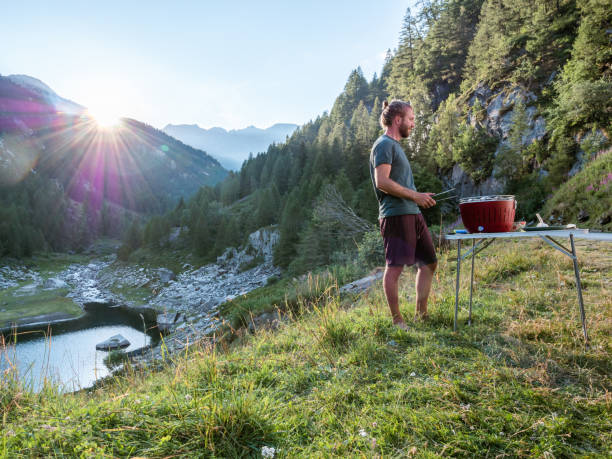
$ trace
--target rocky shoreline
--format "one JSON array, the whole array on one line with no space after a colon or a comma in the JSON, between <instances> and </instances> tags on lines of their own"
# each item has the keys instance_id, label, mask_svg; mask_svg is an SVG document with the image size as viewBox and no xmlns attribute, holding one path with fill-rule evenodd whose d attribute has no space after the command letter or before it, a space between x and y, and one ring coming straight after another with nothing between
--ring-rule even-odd
<instances>
[{"instance_id":1,"label":"rocky shoreline","mask_svg":"<svg viewBox=\"0 0 612 459\"><path fill-rule=\"evenodd\" d=\"M142 313L142 308L151 308L159 314L168 313L180 313L180 320L174 323L170 334L163 339L164 353L180 351L187 345L213 332L220 324L216 307L225 302L266 284L271 277L280 275L280 269L272 265L273 249L278 240L279 234L275 228L258 230L250 235L247 243L241 249L229 248L214 263L197 268L184 264L185 270L177 275L165 268L148 268L120 263L114 254L92 259L86 264L74 264L44 280L39 272L23 267L12 268L0 267L0 284L3 288L16 287L25 281L29 282L15 292L16 296L32 294L42 289L69 289L66 295L85 312L88 305L111 305L132 310L136 313ZM50 314L34 317L28 317L15 321L19 328L35 325L45 325L78 319L60 314ZM135 289L151 292L140 301L127 298L123 293ZM148 359L160 358L162 354L161 342L147 352L139 352ZM261 262L253 267L244 269L255 261Z\"/></svg>"}]
</instances>

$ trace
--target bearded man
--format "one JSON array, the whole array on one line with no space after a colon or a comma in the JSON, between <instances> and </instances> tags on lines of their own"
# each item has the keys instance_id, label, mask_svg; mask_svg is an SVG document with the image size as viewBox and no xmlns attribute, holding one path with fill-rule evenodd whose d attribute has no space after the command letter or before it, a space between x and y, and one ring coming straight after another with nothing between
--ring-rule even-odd
<instances>
[{"instance_id":1,"label":"bearded man","mask_svg":"<svg viewBox=\"0 0 612 459\"><path fill-rule=\"evenodd\" d=\"M385 131L375 142L370 153L370 174L379 205L379 215L380 229L384 244L386 267L383 279L383 286L394 324L406 331L408 327L399 309L398 289L400 276L404 266L417 265L416 286L416 302L415 319L427 319L427 303L435 270L437 266L437 258L429 230L419 208L429 208L437 204L431 196L435 193L421 193L416 190L410 164L400 143L400 139L408 137L414 126L414 112L409 102L394 100L389 103L385 100L379 123Z\"/></svg>"}]
</instances>

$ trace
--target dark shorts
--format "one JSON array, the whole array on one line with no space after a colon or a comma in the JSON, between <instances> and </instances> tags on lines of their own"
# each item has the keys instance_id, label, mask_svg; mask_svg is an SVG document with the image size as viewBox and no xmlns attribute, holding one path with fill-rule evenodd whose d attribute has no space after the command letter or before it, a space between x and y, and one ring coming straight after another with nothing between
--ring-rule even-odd
<instances>
[{"instance_id":1,"label":"dark shorts","mask_svg":"<svg viewBox=\"0 0 612 459\"><path fill-rule=\"evenodd\" d=\"M437 261L435 250L430 233L422 214L404 214L380 219L380 229L384 244L386 262L387 266L401 266L405 265L410 266L416 264L420 266L431 264Z\"/></svg>"}]
</instances>

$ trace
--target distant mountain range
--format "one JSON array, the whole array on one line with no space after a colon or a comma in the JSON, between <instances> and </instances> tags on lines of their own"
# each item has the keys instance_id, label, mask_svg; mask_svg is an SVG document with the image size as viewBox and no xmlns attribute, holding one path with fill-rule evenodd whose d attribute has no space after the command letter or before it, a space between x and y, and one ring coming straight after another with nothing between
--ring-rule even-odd
<instances>
[{"instance_id":1,"label":"distant mountain range","mask_svg":"<svg viewBox=\"0 0 612 459\"><path fill-rule=\"evenodd\" d=\"M59 96L43 82L25 75L0 76L0 188L15 186L31 173L59 182L69 199L79 202L96 201L87 203L99 208L104 203L133 211L146 213L163 211L183 197L189 197L204 185L215 185L227 175L227 171L212 157L205 152L189 146L161 131L136 120L122 119L119 125L111 129L101 128L87 113L85 107Z\"/></svg>"},{"instance_id":2,"label":"distant mountain range","mask_svg":"<svg viewBox=\"0 0 612 459\"><path fill-rule=\"evenodd\" d=\"M260 152L265 152L270 144L282 142L295 131L298 125L287 123L278 123L266 129L262 129L252 126L242 129L228 131L219 127L204 129L195 124L191 125L182 124L178 125L167 124L163 131L189 145L206 151L219 160L226 169L239 170L243 161L248 158L250 153L256 154Z\"/></svg>"}]
</instances>

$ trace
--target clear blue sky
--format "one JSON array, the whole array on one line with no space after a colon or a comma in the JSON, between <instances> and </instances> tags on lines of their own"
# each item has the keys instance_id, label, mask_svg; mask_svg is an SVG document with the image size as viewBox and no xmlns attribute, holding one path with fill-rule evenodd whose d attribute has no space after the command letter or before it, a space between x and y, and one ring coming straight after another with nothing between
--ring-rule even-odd
<instances>
[{"instance_id":1,"label":"clear blue sky","mask_svg":"<svg viewBox=\"0 0 612 459\"><path fill-rule=\"evenodd\" d=\"M267 127L277 122L303 123L330 109L352 70L360 65L368 79L381 70L386 50L397 46L403 15L414 0L372 0L242 1L98 1L43 1L11 2L2 6L0 14L0 74L26 74L40 79L61 95L100 113L132 117L161 128L167 124L196 123L203 127L241 128L250 125Z\"/></svg>"}]
</instances>

